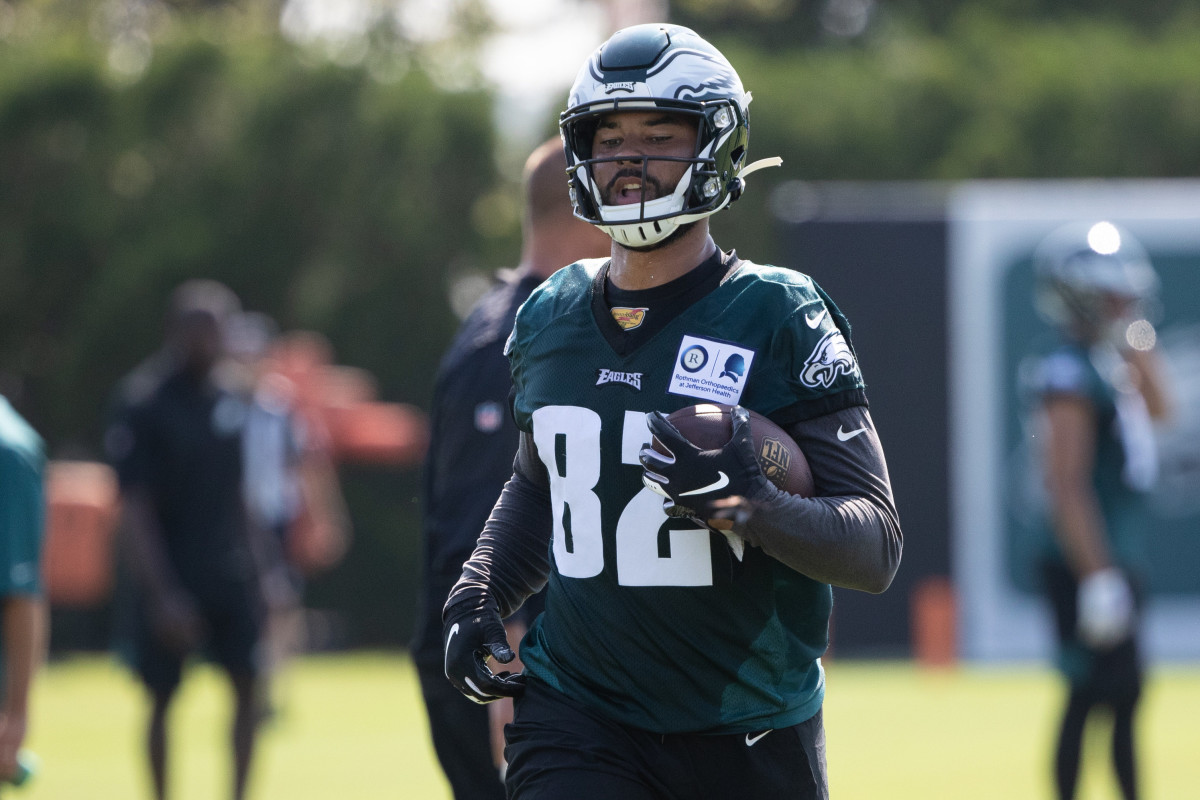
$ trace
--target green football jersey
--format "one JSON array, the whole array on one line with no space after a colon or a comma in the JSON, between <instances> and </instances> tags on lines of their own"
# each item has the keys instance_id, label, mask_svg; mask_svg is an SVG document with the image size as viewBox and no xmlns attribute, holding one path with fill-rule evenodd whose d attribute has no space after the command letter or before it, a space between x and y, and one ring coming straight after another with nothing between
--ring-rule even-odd
<instances>
[{"instance_id":1,"label":"green football jersey","mask_svg":"<svg viewBox=\"0 0 1200 800\"><path fill-rule=\"evenodd\" d=\"M1111 348L1086 348L1074 342L1064 342L1038 362L1031 387L1036 398L1065 393L1082 397L1092 403L1096 416L1093 484L1105 524L1109 548L1118 564L1141 573L1146 566L1145 529L1147 524L1146 493L1155 480L1157 471L1157 451L1151 421L1143 400L1132 384L1124 360ZM1047 517L1045 527L1045 543L1052 556L1062 560L1063 556Z\"/></svg>"},{"instance_id":2,"label":"green football jersey","mask_svg":"<svg viewBox=\"0 0 1200 800\"><path fill-rule=\"evenodd\" d=\"M654 732L734 733L799 724L817 712L823 699L824 679L819 659L827 646L832 590L751 547L737 561L723 538L687 520L667 518L660 497L643 486L637 452L650 439L644 415L706 402L740 404L785 425L864 402L862 379L842 314L807 275L742 261L724 281L623 357L610 343L617 327L602 299L602 259L571 264L548 279L521 308L507 348L514 377L514 410L519 428L531 435L549 474L553 519L547 606L521 645L527 672L619 722Z\"/></svg>"},{"instance_id":3,"label":"green football jersey","mask_svg":"<svg viewBox=\"0 0 1200 800\"><path fill-rule=\"evenodd\" d=\"M0 396L0 596L38 594L41 590L40 561L45 515L43 478L44 452L42 440L4 398Z\"/></svg>"}]
</instances>

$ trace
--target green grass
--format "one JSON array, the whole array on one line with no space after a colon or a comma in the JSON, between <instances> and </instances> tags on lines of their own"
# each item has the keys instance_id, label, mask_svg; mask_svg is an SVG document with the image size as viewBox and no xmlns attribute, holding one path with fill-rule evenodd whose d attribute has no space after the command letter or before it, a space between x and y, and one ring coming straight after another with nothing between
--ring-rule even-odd
<instances>
[{"instance_id":1,"label":"green grass","mask_svg":"<svg viewBox=\"0 0 1200 800\"><path fill-rule=\"evenodd\" d=\"M906 800L910 798L1030 799L1051 797L1046 777L1054 722L1061 698L1056 677L1043 667L926 671L901 663L833 661L829 666L826 720L831 786L835 800ZM277 687L281 714L263 731L250 800L373 800L377 798L449 800L449 791L435 763L413 670L407 659L399 654L361 653L307 657L288 666ZM4 794L20 800L136 800L149 796L141 747L144 704L139 685L107 658L81 657L50 664L38 680L29 743L42 759L41 771L28 787ZM1140 721L1145 798L1167 800L1195 796L1200 782L1200 668L1162 668L1153 673ZM190 673L172 718L173 800L221 800L228 797L227 723L230 704L220 673L201 666ZM1091 742L1095 765L1086 772L1080 800L1116 800L1102 758L1103 741Z\"/></svg>"},{"instance_id":2,"label":"green grass","mask_svg":"<svg viewBox=\"0 0 1200 800\"><path fill-rule=\"evenodd\" d=\"M1050 759L1064 692L1055 673L1041 667L937 670L834 661L828 668L828 691L825 711L831 791L838 800L933 798L984 800L1051 798ZM1138 719L1144 799L1169 800L1195 796L1200 782L1200 731L1195 717L1200 710L1200 669L1161 668L1152 674ZM1117 800L1107 757L1103 725L1093 726L1078 797L1082 800Z\"/></svg>"}]
</instances>

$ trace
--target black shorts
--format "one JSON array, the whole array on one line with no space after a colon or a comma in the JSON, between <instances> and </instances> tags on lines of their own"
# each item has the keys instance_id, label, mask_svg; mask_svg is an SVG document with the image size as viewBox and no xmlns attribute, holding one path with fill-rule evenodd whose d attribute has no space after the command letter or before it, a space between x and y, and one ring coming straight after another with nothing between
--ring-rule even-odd
<instances>
[{"instance_id":1,"label":"black shorts","mask_svg":"<svg viewBox=\"0 0 1200 800\"><path fill-rule=\"evenodd\" d=\"M516 700L514 722L506 727L507 790L510 800L613 800L692 800L827 799L825 740L821 711L806 722L785 729L722 735L686 734L656 734L611 722L572 703L567 697L543 683L530 678L524 695Z\"/></svg>"},{"instance_id":2,"label":"black shorts","mask_svg":"<svg viewBox=\"0 0 1200 800\"><path fill-rule=\"evenodd\" d=\"M1135 603L1139 610L1131 635L1111 648L1102 650L1091 647L1080 639L1078 632L1078 581L1070 569L1060 561L1050 560L1043 564L1044 587L1053 611L1059 651L1059 667L1075 691L1089 695L1095 702L1118 703L1137 701L1143 682L1143 668L1138 639L1141 599L1140 582L1126 574L1134 593Z\"/></svg>"},{"instance_id":3,"label":"black shorts","mask_svg":"<svg viewBox=\"0 0 1200 800\"><path fill-rule=\"evenodd\" d=\"M261 670L263 655L261 642L264 624L264 609L255 584L246 581L226 588L219 600L208 601L198 600L207 628L208 635L197 654L217 663L233 676L257 676ZM144 599L139 597L133 641L133 665L146 686L155 693L172 692L181 681L186 656L167 648L155 634Z\"/></svg>"}]
</instances>

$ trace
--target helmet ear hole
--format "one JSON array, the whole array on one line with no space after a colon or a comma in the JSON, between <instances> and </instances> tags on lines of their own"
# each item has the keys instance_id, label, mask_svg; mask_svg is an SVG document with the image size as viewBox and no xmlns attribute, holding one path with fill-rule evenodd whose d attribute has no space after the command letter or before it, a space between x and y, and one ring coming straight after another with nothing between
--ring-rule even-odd
<instances>
[{"instance_id":1,"label":"helmet ear hole","mask_svg":"<svg viewBox=\"0 0 1200 800\"><path fill-rule=\"evenodd\" d=\"M740 168L741 164L746 152L746 149L744 145L740 145L732 150L730 156L732 165L736 169Z\"/></svg>"}]
</instances>

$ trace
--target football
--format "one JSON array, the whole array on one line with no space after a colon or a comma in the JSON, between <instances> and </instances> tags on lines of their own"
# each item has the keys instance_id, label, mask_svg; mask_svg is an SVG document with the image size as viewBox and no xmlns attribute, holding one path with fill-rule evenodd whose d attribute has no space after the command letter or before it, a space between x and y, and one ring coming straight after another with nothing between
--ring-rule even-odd
<instances>
[{"instance_id":1,"label":"football","mask_svg":"<svg viewBox=\"0 0 1200 800\"><path fill-rule=\"evenodd\" d=\"M767 418L753 411L749 411L752 437L758 462L767 478L783 491L806 497L814 497L815 491L812 476L807 460L799 446L784 430ZM731 407L723 404L703 403L679 409L666 417L685 438L701 449L716 449L727 443L732 436ZM662 453L661 444L656 439L652 445Z\"/></svg>"}]
</instances>

